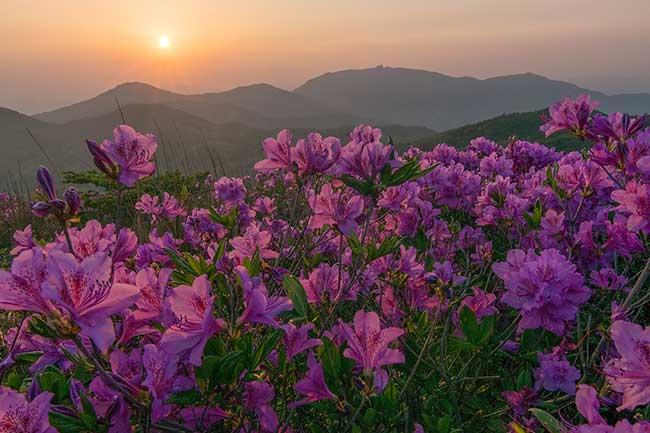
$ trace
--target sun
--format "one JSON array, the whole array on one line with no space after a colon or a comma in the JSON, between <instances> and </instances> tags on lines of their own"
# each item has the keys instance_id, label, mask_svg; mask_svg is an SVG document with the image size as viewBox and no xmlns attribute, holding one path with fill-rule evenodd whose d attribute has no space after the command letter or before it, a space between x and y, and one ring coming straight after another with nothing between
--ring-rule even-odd
<instances>
[{"instance_id":1,"label":"sun","mask_svg":"<svg viewBox=\"0 0 650 433\"><path fill-rule=\"evenodd\" d=\"M168 37L164 36L163 36L159 38L159 46L164 49L169 47L170 45L170 41Z\"/></svg>"}]
</instances>

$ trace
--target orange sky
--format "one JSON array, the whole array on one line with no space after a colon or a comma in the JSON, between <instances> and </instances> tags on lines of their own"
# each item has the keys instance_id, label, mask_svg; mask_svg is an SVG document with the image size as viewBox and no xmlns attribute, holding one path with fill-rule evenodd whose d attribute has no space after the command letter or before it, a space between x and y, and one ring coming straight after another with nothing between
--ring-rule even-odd
<instances>
[{"instance_id":1,"label":"orange sky","mask_svg":"<svg viewBox=\"0 0 650 433\"><path fill-rule=\"evenodd\" d=\"M650 0L605 1L601 0L428 0L372 0L358 1L330 0L162 1L0 0L0 104L29 114L85 99L125 81L142 81L180 92L196 92L227 89L239 85L264 81L290 90L315 75L334 70L384 65L420 68L454 75L489 76L530 71L608 92L650 91ZM157 41L164 35L170 38L171 46L163 51Z\"/></svg>"}]
</instances>

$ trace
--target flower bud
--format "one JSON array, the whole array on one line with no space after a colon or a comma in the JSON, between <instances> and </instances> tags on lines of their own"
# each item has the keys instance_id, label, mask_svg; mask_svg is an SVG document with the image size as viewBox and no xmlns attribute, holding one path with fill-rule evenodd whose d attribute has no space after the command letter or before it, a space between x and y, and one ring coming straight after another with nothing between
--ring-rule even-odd
<instances>
[{"instance_id":1,"label":"flower bud","mask_svg":"<svg viewBox=\"0 0 650 433\"><path fill-rule=\"evenodd\" d=\"M37 170L36 178L38 183L43 191L47 195L48 200L52 200L56 199L56 193L54 185L54 181L49 171L46 167L42 166Z\"/></svg>"},{"instance_id":2,"label":"flower bud","mask_svg":"<svg viewBox=\"0 0 650 433\"><path fill-rule=\"evenodd\" d=\"M64 193L64 198L66 203L67 203L69 215L70 217L74 217L77 213L82 203L79 195L75 187L69 187Z\"/></svg>"}]
</instances>

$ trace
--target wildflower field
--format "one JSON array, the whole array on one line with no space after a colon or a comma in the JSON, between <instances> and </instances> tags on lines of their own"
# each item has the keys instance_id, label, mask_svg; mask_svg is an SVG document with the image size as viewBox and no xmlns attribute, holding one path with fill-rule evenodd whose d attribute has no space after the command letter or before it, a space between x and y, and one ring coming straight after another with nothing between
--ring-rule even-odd
<instances>
[{"instance_id":1,"label":"wildflower field","mask_svg":"<svg viewBox=\"0 0 650 433\"><path fill-rule=\"evenodd\" d=\"M479 136L461 150L442 144L427 152L413 147L399 155L380 130L361 124L350 133L348 142L314 133L299 139L286 130L262 143L267 158L254 165L254 176L237 178L155 172L156 137L119 125L110 140L86 143L98 171L65 174L66 191L44 166L36 174L38 188L29 202L4 193L0 198L4 235L0 293L3 341L0 368L0 432L32 433L131 432L345 433L368 432L451 433L455 432L650 433L650 327L650 253L650 131L643 116L597 112L597 104L585 95L555 103L540 124L543 132L584 140L583 151L566 153L514 138L501 145Z\"/></svg>"}]
</instances>

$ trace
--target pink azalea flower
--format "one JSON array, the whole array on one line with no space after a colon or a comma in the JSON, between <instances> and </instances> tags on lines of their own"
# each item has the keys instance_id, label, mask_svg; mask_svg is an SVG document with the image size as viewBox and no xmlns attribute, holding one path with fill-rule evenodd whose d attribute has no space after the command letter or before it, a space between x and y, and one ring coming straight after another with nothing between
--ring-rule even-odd
<instances>
[{"instance_id":1,"label":"pink azalea flower","mask_svg":"<svg viewBox=\"0 0 650 433\"><path fill-rule=\"evenodd\" d=\"M645 328L635 323L624 321L616 321L611 325L610 335L620 356L609 361L605 369L609 384L614 390L623 394L623 401L617 410L631 410L638 406L650 403L650 328Z\"/></svg>"},{"instance_id":2,"label":"pink azalea flower","mask_svg":"<svg viewBox=\"0 0 650 433\"><path fill-rule=\"evenodd\" d=\"M119 167L118 181L127 186L133 186L139 180L152 175L155 170L155 164L151 161L158 145L153 135L137 133L134 129L126 125L121 125L113 130L114 141L106 140L102 143L101 148L112 161L116 165Z\"/></svg>"},{"instance_id":3,"label":"pink azalea flower","mask_svg":"<svg viewBox=\"0 0 650 433\"><path fill-rule=\"evenodd\" d=\"M580 414L585 417L590 425L597 424L606 424L606 422L600 414L599 412L600 404L596 391L592 386L581 384L577 386L576 397L575 398L576 406Z\"/></svg>"},{"instance_id":4,"label":"pink azalea flower","mask_svg":"<svg viewBox=\"0 0 650 433\"><path fill-rule=\"evenodd\" d=\"M285 347L287 359L290 361L298 354L305 351L322 344L322 340L315 338L309 338L309 331L315 327L314 323L297 327L293 324L288 324L281 326L285 332L285 336L283 338L283 343Z\"/></svg>"},{"instance_id":5,"label":"pink azalea flower","mask_svg":"<svg viewBox=\"0 0 650 433\"><path fill-rule=\"evenodd\" d=\"M292 135L288 130L284 129L278 133L277 138L266 138L263 142L263 147L268 159L257 162L254 166L254 169L258 171L269 171L277 169L292 169L291 154L291 145Z\"/></svg>"},{"instance_id":6,"label":"pink azalea flower","mask_svg":"<svg viewBox=\"0 0 650 433\"><path fill-rule=\"evenodd\" d=\"M211 287L207 276L203 275L196 278L191 286L183 285L176 287L166 299L169 308L173 316L170 326L164 334L160 343L160 349L167 353L177 355L189 353L189 361L194 365L201 365L201 357L205 346L208 340L225 326L225 322L221 319L216 319L213 315L213 306L214 298L210 292Z\"/></svg>"},{"instance_id":7,"label":"pink azalea flower","mask_svg":"<svg viewBox=\"0 0 650 433\"><path fill-rule=\"evenodd\" d=\"M73 255L53 250L48 257L47 264L49 278L44 287L46 291L46 296L56 304L69 312L72 318L81 328L81 335L90 337L102 352L106 352L115 338L115 333L111 315L122 311L136 302L140 294L138 288L134 285L122 283L116 283L112 281L112 266L110 258L105 253L98 253L86 258L80 263Z\"/></svg>"},{"instance_id":8,"label":"pink azalea flower","mask_svg":"<svg viewBox=\"0 0 650 433\"><path fill-rule=\"evenodd\" d=\"M317 362L313 353L310 352L307 361L308 371L306 376L297 382L294 388L298 392L304 395L304 399L294 402L289 404L289 408L293 408L311 403L316 401L328 399L335 399L336 395L331 392L325 380L322 365Z\"/></svg>"},{"instance_id":9,"label":"pink azalea flower","mask_svg":"<svg viewBox=\"0 0 650 433\"><path fill-rule=\"evenodd\" d=\"M310 221L309 228L317 229L327 225L336 226L344 235L349 235L359 227L356 220L361 214L364 206L363 199L359 196L345 197L340 190L335 191L329 183L324 185L318 195L312 194L309 199L309 203L312 209L314 214Z\"/></svg>"},{"instance_id":10,"label":"pink azalea flower","mask_svg":"<svg viewBox=\"0 0 650 433\"><path fill-rule=\"evenodd\" d=\"M632 231L647 230L650 223L650 185L638 183L635 181L630 181L626 186L626 190L617 190L612 192L611 199L619 203L617 209L629 215L627 223L628 229Z\"/></svg>"},{"instance_id":11,"label":"pink azalea flower","mask_svg":"<svg viewBox=\"0 0 650 433\"><path fill-rule=\"evenodd\" d=\"M348 300L352 300L356 299L358 288L356 284L344 293L345 289L348 287L349 275L346 270L339 271L338 266L330 265L326 263L321 263L317 268L311 271L308 279L300 279L306 293L308 302L312 303L329 302L335 302L341 299Z\"/></svg>"},{"instance_id":12,"label":"pink azalea flower","mask_svg":"<svg viewBox=\"0 0 650 433\"><path fill-rule=\"evenodd\" d=\"M135 278L135 283L139 290L141 295L136 302L137 310L132 313L133 318L138 321L143 320L155 320L160 318L163 312L164 300L167 290L172 270L171 268L162 268L157 276L154 269L150 268L140 269Z\"/></svg>"},{"instance_id":13,"label":"pink azalea flower","mask_svg":"<svg viewBox=\"0 0 650 433\"><path fill-rule=\"evenodd\" d=\"M16 392L7 387L0 387L0 431L11 433L57 433L57 430L50 425L48 417L48 413L51 407L50 402L53 397L53 393L43 392L37 395L32 401L28 401L25 395Z\"/></svg>"},{"instance_id":14,"label":"pink azalea flower","mask_svg":"<svg viewBox=\"0 0 650 433\"><path fill-rule=\"evenodd\" d=\"M221 177L214 185L215 194L216 198L221 200L230 205L243 201L246 196L246 189L242 180L243 179L237 178Z\"/></svg>"},{"instance_id":15,"label":"pink azalea flower","mask_svg":"<svg viewBox=\"0 0 650 433\"><path fill-rule=\"evenodd\" d=\"M32 235L32 228L31 224L24 228L24 230L16 230L13 236L14 241L16 246L11 250L10 254L17 256L22 252L26 250L31 249L37 246L33 240Z\"/></svg>"},{"instance_id":16,"label":"pink azalea flower","mask_svg":"<svg viewBox=\"0 0 650 433\"><path fill-rule=\"evenodd\" d=\"M294 154L294 160L298 166L299 174L314 173L325 173L336 163L340 153L341 146L340 139L333 137L328 137L324 139L319 133L310 133L306 139L301 139L297 142Z\"/></svg>"},{"instance_id":17,"label":"pink azalea flower","mask_svg":"<svg viewBox=\"0 0 650 433\"><path fill-rule=\"evenodd\" d=\"M271 232L264 230L260 231L256 224L251 224L246 230L243 236L237 236L230 240L229 243L233 248L231 255L235 258L241 261L246 258L252 258L256 250L259 250L261 257L267 259L273 259L278 257L278 253L267 246L271 243Z\"/></svg>"},{"instance_id":18,"label":"pink azalea flower","mask_svg":"<svg viewBox=\"0 0 650 433\"><path fill-rule=\"evenodd\" d=\"M39 312L46 314L53 309L42 293L42 286L47 276L47 269L44 255L42 249L38 248L34 248L23 251L12 262L10 272L4 270L0 270L0 308L6 310L19 310Z\"/></svg>"},{"instance_id":19,"label":"pink azalea flower","mask_svg":"<svg viewBox=\"0 0 650 433\"><path fill-rule=\"evenodd\" d=\"M564 130L569 130L578 137L584 137L588 134L587 127L592 112L599 106L599 102L592 102L590 96L586 94L582 94L574 100L568 97L552 105L549 109L549 113L550 117L540 129L548 137L557 132Z\"/></svg>"},{"instance_id":20,"label":"pink azalea flower","mask_svg":"<svg viewBox=\"0 0 650 433\"><path fill-rule=\"evenodd\" d=\"M405 357L399 349L390 349L389 347L392 342L405 333L402 329L392 327L382 329L380 325L380 320L378 315L374 312L367 312L360 310L355 314L353 327L345 323L341 322L342 329L344 333L349 347L344 350L343 355L348 358L353 359L364 371L368 372L386 365L405 362Z\"/></svg>"},{"instance_id":21,"label":"pink azalea flower","mask_svg":"<svg viewBox=\"0 0 650 433\"><path fill-rule=\"evenodd\" d=\"M277 327L281 325L274 319L281 313L292 309L293 305L290 299L286 297L276 296L269 296L266 288L260 278L251 278L246 269L242 266L237 266L234 271L238 276L242 284L244 295L245 310L238 320L238 323L259 323Z\"/></svg>"}]
</instances>

